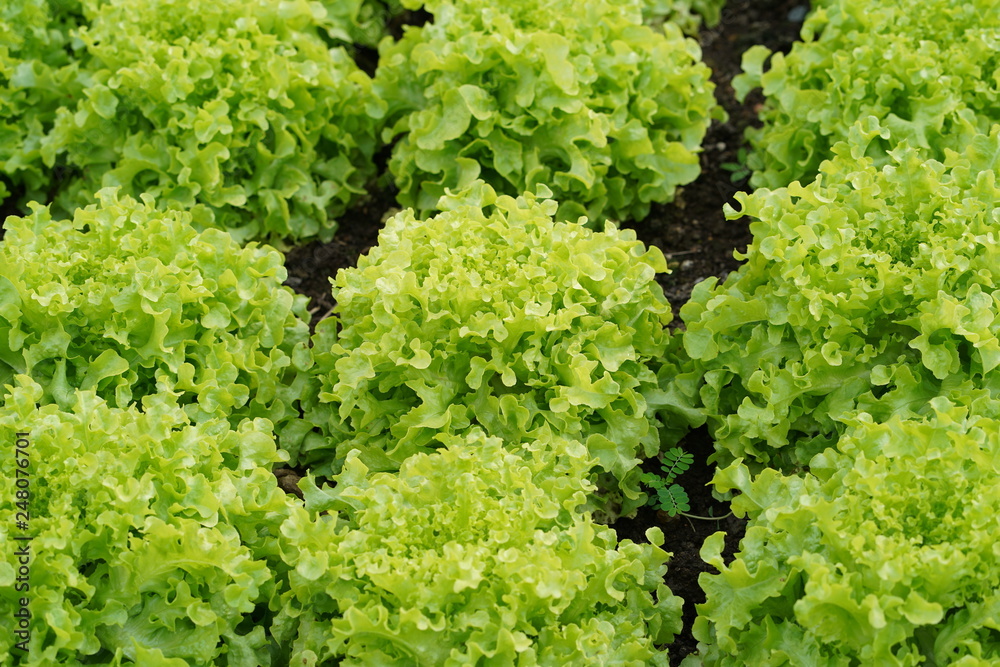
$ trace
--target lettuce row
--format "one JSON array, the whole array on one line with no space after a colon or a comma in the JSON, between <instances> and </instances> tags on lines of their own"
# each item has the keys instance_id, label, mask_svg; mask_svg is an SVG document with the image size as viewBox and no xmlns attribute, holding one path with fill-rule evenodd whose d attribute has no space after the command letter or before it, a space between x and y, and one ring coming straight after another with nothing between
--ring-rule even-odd
<instances>
[{"instance_id":1,"label":"lettuce row","mask_svg":"<svg viewBox=\"0 0 1000 667\"><path fill-rule=\"evenodd\" d=\"M25 595L34 621L27 655L13 649L14 634L0 634L0 665L136 664L167 667L213 664L250 667L269 665L270 640L261 621L269 618L268 601L275 593L273 566L280 523L290 515L290 498L278 489L269 466L282 460L266 420L247 420L235 431L222 419L189 426L187 416L166 393L147 399L144 410L111 408L92 391L77 392L70 408L42 404L43 387L20 375L8 389L0 414L0 437L13 444L16 432L28 434L30 542L15 542L15 502L15 456L2 456L0 470L11 483L0 496L0 512L11 519L0 526L0 613L11 620ZM30 592L17 592L14 587L20 562L16 550L27 543L30 555Z\"/></svg>"},{"instance_id":2,"label":"lettuce row","mask_svg":"<svg viewBox=\"0 0 1000 667\"><path fill-rule=\"evenodd\" d=\"M515 199L499 194L480 181L465 192L441 199L442 214L418 221L410 209L388 220L377 245L352 268L339 272L334 282L337 315L318 324L313 347L321 387L317 406L306 417L323 428L325 438L308 439L292 456L321 475L339 472L350 450L360 450L360 460L373 471L395 470L408 457L437 447L442 434L461 433L474 425L513 444L546 429L583 441L605 475L605 488L622 491L623 512L631 512L645 500L638 486L638 460L657 454L660 444L656 411L666 403L658 381L672 311L654 277L667 269L663 254L636 241L634 232L608 225L605 232L594 232L578 224L552 221L557 208L546 189Z\"/></svg>"},{"instance_id":3,"label":"lettuce row","mask_svg":"<svg viewBox=\"0 0 1000 667\"><path fill-rule=\"evenodd\" d=\"M477 429L464 436L443 436L444 448L407 457L397 473L370 473L357 451L350 452L335 487L319 489L310 477L303 483L308 511L297 507L281 528L281 554L292 570L280 610L295 622L288 624L292 664L400 665L452 666L476 664L529 665L610 664L636 667L667 664L667 654L654 646L669 642L680 629L680 601L662 584L666 558L659 528L646 533L652 544L619 543L613 530L596 524L578 508L592 489L585 476L593 461L579 442L549 435L514 447Z\"/></svg>"},{"instance_id":4,"label":"lettuce row","mask_svg":"<svg viewBox=\"0 0 1000 667\"><path fill-rule=\"evenodd\" d=\"M926 157L943 161L948 149L961 150L976 133L986 133L1000 118L1000 80L994 75L1000 65L997 36L1000 25L1000 4L995 0L979 0L961 3L945 0L915 3L910 0L822 0L802 26L802 41L795 44L787 56L756 45L743 55L743 73L732 82L741 100L753 89L761 87L766 100L760 116L764 126L746 131L753 150L747 164L754 172L750 182L755 187L777 188L796 181L811 182L837 142L853 139L859 122L877 122L885 131L864 145L866 153L879 166L892 163L888 153L904 141L921 150ZM763 70L770 57L769 70Z\"/></svg>"},{"instance_id":5,"label":"lettuce row","mask_svg":"<svg viewBox=\"0 0 1000 667\"><path fill-rule=\"evenodd\" d=\"M84 0L85 19L73 33L77 52L71 63L48 72L38 60L25 59L6 83L15 102L35 103L35 97L65 79L72 84L60 92L59 108L26 125L35 136L5 160L4 170L11 178L24 170L25 200L51 201L50 188L60 211L65 213L89 202L92 194L103 186L120 186L127 195L153 194L161 206L171 205L191 211L197 225L225 228L241 239L331 238L339 215L362 195L376 172L371 158L378 146L377 125L384 106L373 95L371 81L341 48L330 49L320 36L324 10L305 0L284 3L273 0ZM6 123L21 123L23 114L0 109Z\"/></svg>"},{"instance_id":6,"label":"lettuce row","mask_svg":"<svg viewBox=\"0 0 1000 667\"><path fill-rule=\"evenodd\" d=\"M741 457L755 472L764 464L788 470L807 464L813 455L836 441L850 415L863 410L881 422L893 415L925 414L929 400L941 394L976 401L1000 394L1000 326L997 267L1000 245L996 231L1000 160L1000 128L987 135L979 135L962 154L949 151L944 161L927 160L923 152L904 143L889 153L890 163L878 169L870 158L860 157L864 145L841 145L813 183L738 195L742 211L728 210L727 216L750 215L754 241L747 251L745 263L719 286L713 278L700 284L680 313L687 327L682 344L691 361L674 382L675 397L686 396L690 406L704 411L717 442L716 460L724 464Z\"/></svg>"},{"instance_id":7,"label":"lettuce row","mask_svg":"<svg viewBox=\"0 0 1000 667\"><path fill-rule=\"evenodd\" d=\"M43 387L43 400L69 409L76 400L74 389L92 390L113 405L124 408L164 390L175 394L192 420L226 417L235 425L244 417L265 417L291 437L301 437L308 426L299 420L298 403L310 380L306 298L281 285L287 274L280 253L253 243L243 247L219 230L194 231L187 213L157 210L148 197L141 203L107 188L96 195L99 203L77 211L72 220L53 218L48 208L34 204L32 216L7 218L5 239L0 246L0 396L16 374L27 373Z\"/></svg>"},{"instance_id":8,"label":"lettuce row","mask_svg":"<svg viewBox=\"0 0 1000 667\"><path fill-rule=\"evenodd\" d=\"M374 85L390 107L383 139L396 141L389 167L399 189L398 201L423 217L433 212L446 189L464 188L480 177L501 193L516 196L543 184L551 188L560 204L559 220L574 220L584 215L597 225L607 219L641 219L648 214L651 202L671 201L678 186L694 181L700 170L697 154L711 119L723 117L698 46L671 23L659 32L642 25L641 3L580 2L535 0L507 5L493 2L440 0L425 5L435 16L434 23L407 30L400 42L383 42Z\"/></svg>"},{"instance_id":9,"label":"lettuce row","mask_svg":"<svg viewBox=\"0 0 1000 667\"><path fill-rule=\"evenodd\" d=\"M722 532L706 540L701 556L719 572L700 576L707 598L693 627L702 658L688 660L684 665L866 665L909 666L931 664L987 667L1000 661L1000 572L997 568L996 518L1000 509L1000 421L973 414L943 398L935 398L928 417L891 417L882 424L860 414L836 445L813 458L809 475L787 476L771 469L754 476L738 461L716 474L717 488L741 490L733 503L734 512L750 515L751 523L735 559L726 566L721 558Z\"/></svg>"}]
</instances>

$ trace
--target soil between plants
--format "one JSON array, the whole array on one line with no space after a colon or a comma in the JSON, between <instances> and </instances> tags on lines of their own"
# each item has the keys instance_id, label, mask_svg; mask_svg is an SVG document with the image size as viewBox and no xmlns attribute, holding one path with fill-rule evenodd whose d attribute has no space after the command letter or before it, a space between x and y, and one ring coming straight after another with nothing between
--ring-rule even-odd
<instances>
[{"instance_id":1,"label":"soil between plants","mask_svg":"<svg viewBox=\"0 0 1000 667\"><path fill-rule=\"evenodd\" d=\"M762 99L758 91L742 103L737 101L730 81L739 73L742 53L755 44L763 44L775 51L787 52L797 37L808 6L801 0L730 0L717 27L703 30L699 37L705 62L712 70L716 97L729 116L727 122L714 122L707 133L701 156L702 174L670 204L654 206L646 220L626 223L645 244L658 246L667 258L670 272L657 278L674 309L673 329L684 328L677 314L697 283L713 275L721 280L739 266L733 251L744 252L751 239L747 219L726 220L722 205L733 202L735 193L750 190L745 177L733 180L733 170L722 165L738 163L738 150L744 146L743 131L755 122ZM693 466L678 479L689 494L692 515L726 517L713 521L666 517L651 508L642 508L634 519L619 519L613 526L620 538L645 543L645 529L660 525L666 538L664 548L673 554L664 581L673 593L683 599L683 630L668 647L671 665L678 665L684 657L698 650L691 632L697 605L706 599L697 581L700 573L713 571L698 555L705 538L719 530L726 533L725 560L731 559L745 531L746 521L729 515L728 503L714 499L709 484L715 468L706 461L714 450L709 431L703 427L688 434L679 444L696 457ZM288 286L309 297L313 326L334 309L329 280L342 268L352 267L375 244L384 220L397 209L391 187L376 188L365 202L344 216L334 239L328 243L309 243L287 253ZM296 492L295 483L302 471L276 470L285 491ZM646 462L651 471L655 462Z\"/></svg>"}]
</instances>

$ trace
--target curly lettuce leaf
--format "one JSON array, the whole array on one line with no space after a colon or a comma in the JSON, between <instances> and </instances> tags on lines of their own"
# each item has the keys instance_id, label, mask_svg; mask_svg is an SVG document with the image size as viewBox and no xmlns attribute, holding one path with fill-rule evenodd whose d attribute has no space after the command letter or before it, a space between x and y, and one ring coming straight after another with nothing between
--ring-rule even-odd
<instances>
[{"instance_id":1,"label":"curly lettuce leaf","mask_svg":"<svg viewBox=\"0 0 1000 667\"><path fill-rule=\"evenodd\" d=\"M688 35L697 35L700 28L715 28L719 23L722 17L722 12L727 0L640 0L644 20L647 24L656 26L668 21L678 26Z\"/></svg>"},{"instance_id":2,"label":"curly lettuce leaf","mask_svg":"<svg viewBox=\"0 0 1000 667\"><path fill-rule=\"evenodd\" d=\"M17 193L24 202L32 195L47 194L59 176L43 160L44 139L54 125L58 110L82 94L77 58L79 47L72 39L72 33L84 20L81 9L74 0L6 0L0 8L0 203L13 193Z\"/></svg>"},{"instance_id":3,"label":"curly lettuce leaf","mask_svg":"<svg viewBox=\"0 0 1000 667\"><path fill-rule=\"evenodd\" d=\"M341 42L369 48L376 48L382 39L389 35L388 26L389 22L404 14L406 9L400 0L322 0L327 13L324 27L329 36Z\"/></svg>"}]
</instances>

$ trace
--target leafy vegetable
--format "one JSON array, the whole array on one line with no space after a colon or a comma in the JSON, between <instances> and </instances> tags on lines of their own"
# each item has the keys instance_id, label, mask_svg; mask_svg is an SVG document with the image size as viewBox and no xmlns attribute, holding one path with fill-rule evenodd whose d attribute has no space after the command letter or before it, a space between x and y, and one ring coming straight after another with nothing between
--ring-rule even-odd
<instances>
[{"instance_id":1,"label":"leafy vegetable","mask_svg":"<svg viewBox=\"0 0 1000 667\"><path fill-rule=\"evenodd\" d=\"M43 387L20 375L6 394L0 414L0 439L13 445L17 433L29 433L23 455L0 457L2 477L11 482L0 496L0 511L6 519L0 527L0 614L11 620L25 596L32 619L28 654L12 648L16 637L10 632L0 633L0 665L33 665L130 664L174 666L186 664L258 667L270 664L266 623L255 622L270 617L266 606L276 587L266 559L275 552L278 526L289 513L290 500L278 488L269 466L281 460L266 420L245 421L236 431L220 419L193 426L167 393L148 398L143 410L111 408L92 391L78 392L68 410L42 403ZM14 584L23 562L16 551L28 544L28 590L16 591ZM27 531L16 530L13 517L23 510L29 514ZM26 499L16 497L14 479L29 480ZM13 539L28 534L30 543ZM27 469L15 461L28 461Z\"/></svg>"},{"instance_id":2,"label":"leafy vegetable","mask_svg":"<svg viewBox=\"0 0 1000 667\"><path fill-rule=\"evenodd\" d=\"M840 437L844 420L862 409L881 422L893 415L926 414L929 400L942 394L971 405L1000 395L997 371L1000 361L997 260L1000 255L996 216L1000 162L1000 128L987 136L979 135L961 155L950 151L944 163L926 159L923 152L903 144L888 155L892 163L876 169L871 159L849 154L845 143L813 184L737 195L743 210L728 210L727 216L750 215L754 241L747 250L746 263L719 285L712 278L698 285L680 314L687 326L682 345L690 358L688 371L671 380L675 401L703 409L718 445L715 458L723 464L742 457L755 472L763 463L788 470L804 464Z\"/></svg>"},{"instance_id":3,"label":"leafy vegetable","mask_svg":"<svg viewBox=\"0 0 1000 667\"><path fill-rule=\"evenodd\" d=\"M68 171L55 200L64 214L90 201L93 193L103 186L121 186L126 195L150 194L160 203L190 210L197 225L223 227L241 239L331 238L339 215L361 195L374 174L373 155L377 147L376 124L385 107L373 96L370 80L342 49L329 49L318 33L323 12L311 3L260 0L84 0L86 20L77 32L82 48L70 67L79 69L77 81L36 150L12 156L13 165L30 160L34 170L62 168ZM48 202L47 191L31 190L24 197Z\"/></svg>"},{"instance_id":4,"label":"leafy vegetable","mask_svg":"<svg viewBox=\"0 0 1000 667\"><path fill-rule=\"evenodd\" d=\"M400 42L383 42L375 86L391 106L384 140L398 139L389 166L399 188L399 203L416 208L421 217L433 212L446 189L464 188L481 177L499 192L515 196L543 184L551 188L560 204L559 220L575 220L584 214L596 225L607 219L644 218L652 202L671 201L678 186L694 181L700 171L697 154L711 119L725 116L715 102L709 69L700 62L700 48L669 23L661 33L641 25L640 3L617 3L595 0L583 4L566 0L504 3L482 0L425 2L435 17L434 23L407 30Z\"/></svg>"},{"instance_id":5,"label":"leafy vegetable","mask_svg":"<svg viewBox=\"0 0 1000 667\"><path fill-rule=\"evenodd\" d=\"M734 561L725 566L721 557L723 533L717 533L703 546L702 557L720 572L699 577L708 597L693 627L705 665L991 665L1000 660L997 620L1000 609L1000 571L996 566L996 518L1000 508L1000 421L978 416L941 398L931 400L932 414L925 418L890 418L883 424L862 413L837 445L812 459L810 475L788 477L770 469L753 478L739 461L715 475L719 490L737 489L743 493L732 502L736 514L747 513L753 519Z\"/></svg>"},{"instance_id":6,"label":"leafy vegetable","mask_svg":"<svg viewBox=\"0 0 1000 667\"><path fill-rule=\"evenodd\" d=\"M360 460L373 471L395 470L408 456L437 447L442 434L461 433L475 425L514 444L548 429L582 441L623 494L624 512L630 512L645 501L638 487L638 459L655 455L660 448L655 411L665 403L657 378L672 311L654 277L667 268L661 251L636 242L634 232L609 226L599 233L574 223L553 222L556 205L547 189L515 199L499 195L481 181L465 192L441 199L442 214L421 222L408 210L388 220L376 246L354 268L340 271L333 283L337 317L321 321L313 342L321 388L318 408L308 417L324 428L328 437L292 454L321 475L339 472L350 450L360 450Z\"/></svg>"},{"instance_id":7,"label":"leafy vegetable","mask_svg":"<svg viewBox=\"0 0 1000 667\"><path fill-rule=\"evenodd\" d=\"M667 665L667 655L654 645L669 642L680 627L680 601L661 583L668 555L659 548L664 536L656 527L646 533L652 544L619 543L613 530L597 525L577 508L592 489L584 479L593 462L580 442L551 436L510 449L477 429L465 437L441 436L446 447L430 454L418 453L404 461L398 474L369 472L357 451L351 452L335 487L319 489L309 476L303 483L308 511L297 508L282 526L282 555L294 570L289 574L290 596L282 601L282 609L299 624L290 653L292 664L319 665L342 659L346 665L406 664L449 667L470 664L527 665L572 664ZM335 510L348 510L349 520Z\"/></svg>"},{"instance_id":8,"label":"leafy vegetable","mask_svg":"<svg viewBox=\"0 0 1000 667\"><path fill-rule=\"evenodd\" d=\"M252 243L243 248L221 230L194 231L188 213L158 211L150 199L140 203L109 188L97 194L99 204L77 211L73 220L53 220L49 210L34 203L31 217L8 217L5 238L0 248L0 396L16 374L27 373L44 387L43 400L69 410L76 400L73 389L90 389L117 407L125 407L163 390L174 392L192 420L229 416L235 426L244 416L265 417L283 428L288 438L303 436L296 403L305 390L310 363L306 300L281 285L287 274L280 253Z\"/></svg>"},{"instance_id":9,"label":"leafy vegetable","mask_svg":"<svg viewBox=\"0 0 1000 667\"><path fill-rule=\"evenodd\" d=\"M400 0L322 0L327 13L327 34L341 41L370 48L377 47L382 38L387 36L387 24L395 17L402 15L405 10Z\"/></svg>"},{"instance_id":10,"label":"leafy vegetable","mask_svg":"<svg viewBox=\"0 0 1000 667\"><path fill-rule=\"evenodd\" d=\"M749 160L752 187L782 187L796 180L811 182L837 142L852 139L861 129L855 124L876 122L884 132L864 138L864 153L879 166L892 163L888 153L904 141L930 158L944 160L948 149L961 151L977 133L986 133L1000 117L1000 81L994 75L999 65L997 32L1000 27L1000 4L995 0L914 2L910 0L822 0L803 24L801 38L787 56L756 45L743 55L743 73L732 81L741 101L754 88L761 87L767 101L759 114L764 126L747 130L747 137L754 149Z\"/></svg>"},{"instance_id":11,"label":"leafy vegetable","mask_svg":"<svg viewBox=\"0 0 1000 667\"><path fill-rule=\"evenodd\" d=\"M665 22L669 22L680 27L687 35L695 35L702 24L710 28L714 27L719 23L725 0L618 0L614 6L628 6L630 11L640 10L642 21L660 31ZM401 4L411 9L415 9L426 6L428 10L440 15L445 11L441 8L448 5L455 5L461 11L468 11L476 6L476 0L429 0L425 2L418 0L402 0ZM397 0L387 0L391 12ZM374 5L382 4L379 0L364 0Z\"/></svg>"},{"instance_id":12,"label":"leafy vegetable","mask_svg":"<svg viewBox=\"0 0 1000 667\"><path fill-rule=\"evenodd\" d=\"M695 36L702 25L708 28L715 28L719 23L726 0L639 0L643 6L643 16L647 24L657 26L667 21L677 25L687 34Z\"/></svg>"},{"instance_id":13,"label":"leafy vegetable","mask_svg":"<svg viewBox=\"0 0 1000 667\"><path fill-rule=\"evenodd\" d=\"M74 0L5 0L0 9L0 203L14 191L47 192L53 181L51 170L43 165L41 154L44 139L54 123L57 110L81 92L70 33L82 19L80 8Z\"/></svg>"}]
</instances>

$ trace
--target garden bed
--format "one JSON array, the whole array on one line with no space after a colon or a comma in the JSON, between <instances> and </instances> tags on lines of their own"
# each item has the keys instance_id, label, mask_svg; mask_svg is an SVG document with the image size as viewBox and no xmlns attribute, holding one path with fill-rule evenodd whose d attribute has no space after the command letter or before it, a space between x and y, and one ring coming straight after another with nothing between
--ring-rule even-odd
<instances>
[{"instance_id":1,"label":"garden bed","mask_svg":"<svg viewBox=\"0 0 1000 667\"><path fill-rule=\"evenodd\" d=\"M807 8L798 0L732 0L723 11L720 24L699 34L705 63L712 69L716 97L729 115L729 121L713 123L702 146L701 175L670 204L655 205L646 220L625 225L634 228L641 241L659 247L666 255L671 272L660 276L661 285L675 312L672 327L682 326L677 314L697 283L710 276L723 277L738 266L734 251L744 251L751 238L745 219L726 221L722 208L738 191L749 191L746 175L733 170L739 163L744 129L756 120L756 111L762 99L758 90L743 103L737 101L730 81L740 72L741 53L758 43L777 51L787 51L795 41ZM726 558L734 554L747 522L728 514L728 504L714 499L708 485L715 469L705 461L714 448L706 427L690 432L679 445L696 457L693 465L680 480L689 495L692 515L726 517L713 521L672 518L644 507L634 519L621 519L613 525L620 538L644 543L647 527L661 525L667 538L665 548L673 554L665 580L672 592L684 600L684 629L669 648L671 664L677 664L697 647L691 632L696 606L706 598L698 583L698 574L711 569L698 555L704 539L716 531L726 531ZM384 219L397 209L393 191L375 190L367 201L344 217L334 239L327 243L314 242L294 248L287 255L288 280L286 284L309 297L313 326L334 308L329 281L339 269L350 267L375 244ZM298 472L287 471L284 486L290 490Z\"/></svg>"},{"instance_id":2,"label":"garden bed","mask_svg":"<svg viewBox=\"0 0 1000 667\"><path fill-rule=\"evenodd\" d=\"M993 565L1000 508L1000 92L996 0L811 0L681 0L460 0L14 0L0 15L0 215L7 215L0 256L0 437L13 453L0 461L10 491L0 499L0 610L18 629L0 637L0 665L133 664L156 666L493 665L994 665L1000 658L1000 571Z\"/></svg>"}]
</instances>

